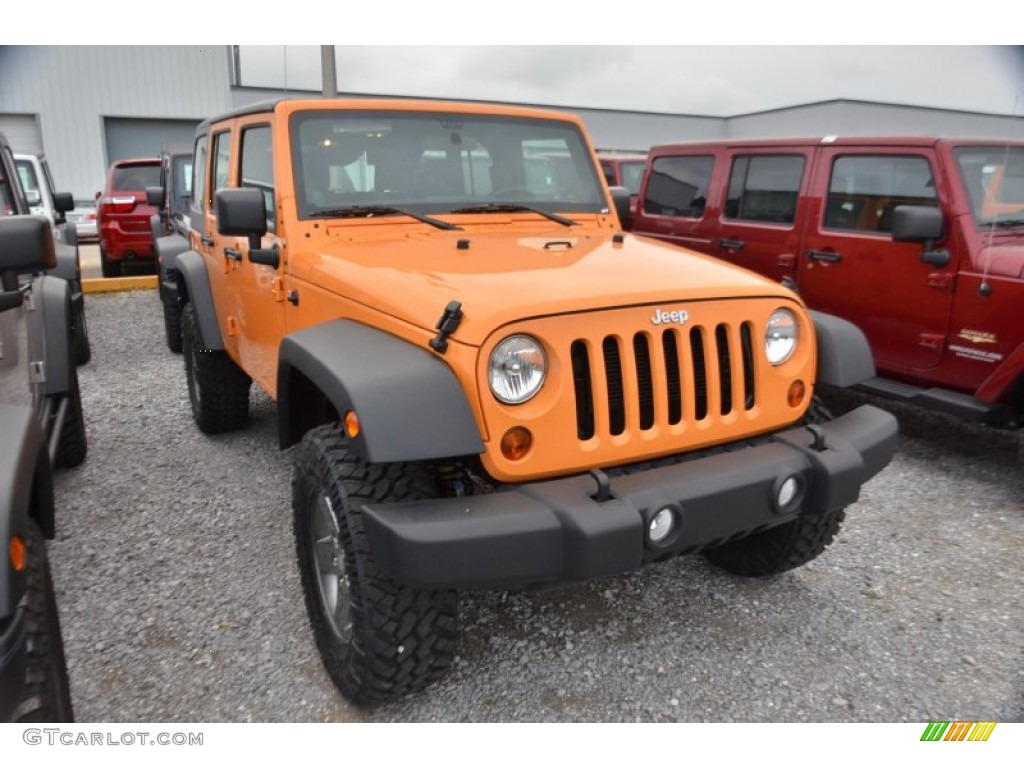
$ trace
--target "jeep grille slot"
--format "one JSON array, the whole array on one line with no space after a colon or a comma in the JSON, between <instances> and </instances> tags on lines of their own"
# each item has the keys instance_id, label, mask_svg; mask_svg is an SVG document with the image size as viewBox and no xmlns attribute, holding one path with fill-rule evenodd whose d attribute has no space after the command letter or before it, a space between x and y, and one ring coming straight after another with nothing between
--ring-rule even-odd
<instances>
[{"instance_id":1,"label":"jeep grille slot","mask_svg":"<svg viewBox=\"0 0 1024 768\"><path fill-rule=\"evenodd\" d=\"M719 417L753 409L756 399L754 331L751 322L736 324L721 324L636 332L631 338L609 335L590 340L578 339L571 342L570 354L576 410L577 435L580 440L588 440L596 436L621 436L632 430L641 432Z\"/></svg>"},{"instance_id":2,"label":"jeep grille slot","mask_svg":"<svg viewBox=\"0 0 1024 768\"><path fill-rule=\"evenodd\" d=\"M649 430L654 424L654 403L653 382L648 337L643 333L636 333L633 342L634 352L637 374L640 426L641 430Z\"/></svg>"},{"instance_id":3,"label":"jeep grille slot","mask_svg":"<svg viewBox=\"0 0 1024 768\"><path fill-rule=\"evenodd\" d=\"M703 332L701 328L695 327L690 332L691 355L692 359L695 403L695 419L701 420L707 417L707 379L705 361Z\"/></svg>"},{"instance_id":4,"label":"jeep grille slot","mask_svg":"<svg viewBox=\"0 0 1024 768\"><path fill-rule=\"evenodd\" d=\"M679 424L682 419L682 403L680 365L676 332L672 330L665 330L662 335L662 342L666 371L666 381L668 401L668 424L673 425Z\"/></svg>"},{"instance_id":5,"label":"jeep grille slot","mask_svg":"<svg viewBox=\"0 0 1024 768\"><path fill-rule=\"evenodd\" d=\"M571 357L576 405L578 439L587 440L593 437L595 433L593 392L591 383L590 358L586 343L578 339L571 346Z\"/></svg>"},{"instance_id":6,"label":"jeep grille slot","mask_svg":"<svg viewBox=\"0 0 1024 768\"><path fill-rule=\"evenodd\" d=\"M754 407L755 399L754 361L751 323L747 322L742 324L740 331L741 345L743 360L744 409L749 410Z\"/></svg>"},{"instance_id":7,"label":"jeep grille slot","mask_svg":"<svg viewBox=\"0 0 1024 768\"><path fill-rule=\"evenodd\" d=\"M605 372L608 395L608 407L610 431L612 435L621 435L625 430L625 410L622 369L619 351L618 339L613 336L606 336L602 344L605 367Z\"/></svg>"}]
</instances>

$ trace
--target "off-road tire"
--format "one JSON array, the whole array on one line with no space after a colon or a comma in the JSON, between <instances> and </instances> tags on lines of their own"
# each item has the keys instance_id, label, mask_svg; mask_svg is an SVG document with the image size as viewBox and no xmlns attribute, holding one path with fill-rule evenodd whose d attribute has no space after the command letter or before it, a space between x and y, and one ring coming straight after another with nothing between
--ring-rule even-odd
<instances>
[{"instance_id":1,"label":"off-road tire","mask_svg":"<svg viewBox=\"0 0 1024 768\"><path fill-rule=\"evenodd\" d=\"M79 366L88 363L91 359L91 346L89 340L84 305L75 317L72 338L72 347L75 365Z\"/></svg>"},{"instance_id":2,"label":"off-road tire","mask_svg":"<svg viewBox=\"0 0 1024 768\"><path fill-rule=\"evenodd\" d=\"M77 371L74 366L70 366L70 388L66 396L68 404L58 440L58 446L54 464L55 468L70 468L79 466L85 461L87 454L87 440L84 416L81 400Z\"/></svg>"},{"instance_id":3,"label":"off-road tire","mask_svg":"<svg viewBox=\"0 0 1024 768\"><path fill-rule=\"evenodd\" d=\"M183 349L181 320L182 312L180 305L172 301L162 301L163 307L165 331L168 348L175 353L182 353Z\"/></svg>"},{"instance_id":4,"label":"off-road tire","mask_svg":"<svg viewBox=\"0 0 1024 768\"><path fill-rule=\"evenodd\" d=\"M73 711L58 612L45 544L42 534L34 522L30 522L25 544L28 567L26 574L26 592L21 602L27 624L27 650L25 687L12 719L16 722L48 722L73 723Z\"/></svg>"},{"instance_id":5,"label":"off-road tire","mask_svg":"<svg viewBox=\"0 0 1024 768\"><path fill-rule=\"evenodd\" d=\"M111 259L101 244L99 249L102 275L105 278L113 278L122 276L122 262L120 261Z\"/></svg>"},{"instance_id":6,"label":"off-road tire","mask_svg":"<svg viewBox=\"0 0 1024 768\"><path fill-rule=\"evenodd\" d=\"M803 515L795 520L720 546L706 550L702 553L712 563L734 574L753 577L774 575L803 565L820 555L833 540L838 533L845 516L845 510L841 509L822 514ZM814 396L801 424L819 424L832 420L832 414L818 397Z\"/></svg>"},{"instance_id":7,"label":"off-road tire","mask_svg":"<svg viewBox=\"0 0 1024 768\"><path fill-rule=\"evenodd\" d=\"M193 417L200 430L207 434L216 434L236 430L244 425L248 415L251 380L223 351L202 348L194 308L191 302L186 302L182 310L182 341L184 362L189 396Z\"/></svg>"},{"instance_id":8,"label":"off-road tire","mask_svg":"<svg viewBox=\"0 0 1024 768\"><path fill-rule=\"evenodd\" d=\"M331 679L348 700L358 705L378 704L422 688L442 678L452 662L457 638L458 595L452 590L421 590L398 584L377 568L359 510L362 503L436 498L437 486L429 472L417 464L367 465L351 452L339 424L317 427L306 434L297 451L293 479L293 510L298 562L308 613L321 659ZM348 607L347 636L343 637L334 627L325 607L315 546L315 515L321 514L323 499L329 499L340 551L347 590L338 589L338 604Z\"/></svg>"},{"instance_id":9,"label":"off-road tire","mask_svg":"<svg viewBox=\"0 0 1024 768\"><path fill-rule=\"evenodd\" d=\"M834 539L845 516L845 510L841 509L823 514L802 515L795 520L720 546L705 550L703 555L715 565L737 575L755 577L775 575L805 564L820 555Z\"/></svg>"}]
</instances>

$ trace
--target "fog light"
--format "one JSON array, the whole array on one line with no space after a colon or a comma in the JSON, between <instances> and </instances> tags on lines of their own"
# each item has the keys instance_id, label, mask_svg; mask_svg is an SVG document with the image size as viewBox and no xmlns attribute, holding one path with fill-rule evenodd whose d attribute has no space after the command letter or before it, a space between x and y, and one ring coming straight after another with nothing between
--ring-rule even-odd
<instances>
[{"instance_id":1,"label":"fog light","mask_svg":"<svg viewBox=\"0 0 1024 768\"><path fill-rule=\"evenodd\" d=\"M501 440L501 451L504 457L510 460L514 461L522 459L529 451L532 446L532 435L529 430L524 427L513 427L506 432Z\"/></svg>"},{"instance_id":2,"label":"fog light","mask_svg":"<svg viewBox=\"0 0 1024 768\"><path fill-rule=\"evenodd\" d=\"M777 512L782 513L786 513L791 511L800 503L803 493L803 485L801 479L798 475L790 475L780 482L776 481L774 488L774 499Z\"/></svg>"},{"instance_id":3,"label":"fog light","mask_svg":"<svg viewBox=\"0 0 1024 768\"><path fill-rule=\"evenodd\" d=\"M806 389L803 380L796 379L790 386L787 393L787 402L790 407L795 408L803 402Z\"/></svg>"},{"instance_id":4,"label":"fog light","mask_svg":"<svg viewBox=\"0 0 1024 768\"><path fill-rule=\"evenodd\" d=\"M15 535L11 537L9 544L9 556L11 564L15 572L20 572L24 570L26 561L25 556L25 545L21 537Z\"/></svg>"},{"instance_id":5,"label":"fog light","mask_svg":"<svg viewBox=\"0 0 1024 768\"><path fill-rule=\"evenodd\" d=\"M344 421L345 431L349 438L356 438L360 432L360 423L358 415L353 411L349 411L345 414Z\"/></svg>"},{"instance_id":6,"label":"fog light","mask_svg":"<svg viewBox=\"0 0 1024 768\"><path fill-rule=\"evenodd\" d=\"M659 544L665 541L675 529L676 525L676 514L672 507L665 507L657 511L649 523L648 532L648 538L652 544Z\"/></svg>"}]
</instances>

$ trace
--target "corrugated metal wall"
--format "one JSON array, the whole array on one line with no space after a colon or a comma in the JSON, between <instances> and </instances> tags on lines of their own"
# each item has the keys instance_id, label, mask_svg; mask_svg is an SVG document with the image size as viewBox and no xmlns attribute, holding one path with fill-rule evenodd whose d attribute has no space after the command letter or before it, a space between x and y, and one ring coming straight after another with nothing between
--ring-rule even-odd
<instances>
[{"instance_id":1,"label":"corrugated metal wall","mask_svg":"<svg viewBox=\"0 0 1024 768\"><path fill-rule=\"evenodd\" d=\"M228 109L231 105L227 46L193 46L0 46L0 113L36 114L45 148L59 191L72 191L76 198L91 198L101 187L107 167L103 119L110 117L162 118L200 120Z\"/></svg>"}]
</instances>

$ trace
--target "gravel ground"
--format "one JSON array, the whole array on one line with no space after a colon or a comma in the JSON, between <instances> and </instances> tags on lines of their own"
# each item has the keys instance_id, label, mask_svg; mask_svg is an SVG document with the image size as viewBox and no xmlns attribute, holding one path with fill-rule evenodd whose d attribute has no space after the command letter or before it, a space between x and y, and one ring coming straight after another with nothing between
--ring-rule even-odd
<instances>
[{"instance_id":1,"label":"gravel ground","mask_svg":"<svg viewBox=\"0 0 1024 768\"><path fill-rule=\"evenodd\" d=\"M934 720L1024 721L1024 577L1024 484L1013 437L901 409L901 447L893 464L865 487L837 542L811 565L771 579L744 580L716 570L699 557L680 558L619 578L543 592L467 593L462 599L460 653L448 678L427 691L370 711L355 709L337 693L320 665L304 611L291 534L289 453L277 450L274 404L255 387L250 422L242 432L214 438L202 436L190 418L181 357L166 350L158 299L153 291L86 296L94 357L79 373L90 445L85 465L57 475L58 537L51 548L76 713L79 721L678 721L919 722Z\"/></svg>"}]
</instances>

